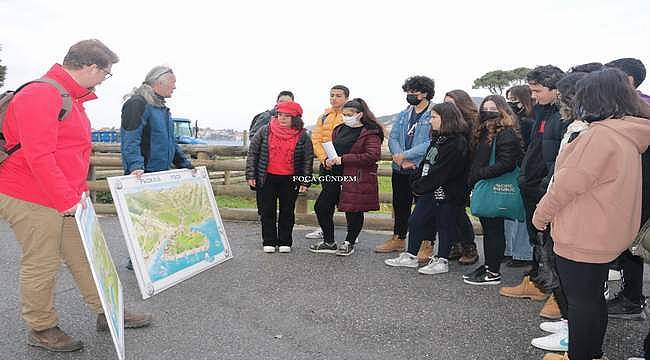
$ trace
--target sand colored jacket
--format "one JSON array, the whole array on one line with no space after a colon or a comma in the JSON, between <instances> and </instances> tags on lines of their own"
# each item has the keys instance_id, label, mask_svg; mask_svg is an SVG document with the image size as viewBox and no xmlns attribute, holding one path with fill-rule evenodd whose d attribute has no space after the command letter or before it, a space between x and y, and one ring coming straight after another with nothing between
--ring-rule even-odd
<instances>
[{"instance_id":1,"label":"sand colored jacket","mask_svg":"<svg viewBox=\"0 0 650 360\"><path fill-rule=\"evenodd\" d=\"M641 216L641 154L645 152L650 144L650 120L641 118L625 117L621 119L610 119L592 123L590 127L565 148L556 161L554 183L539 203L532 221L537 227L541 224L552 223L551 229L555 253L570 260L588 263L606 263L612 261L631 244L639 229Z\"/></svg>"}]
</instances>

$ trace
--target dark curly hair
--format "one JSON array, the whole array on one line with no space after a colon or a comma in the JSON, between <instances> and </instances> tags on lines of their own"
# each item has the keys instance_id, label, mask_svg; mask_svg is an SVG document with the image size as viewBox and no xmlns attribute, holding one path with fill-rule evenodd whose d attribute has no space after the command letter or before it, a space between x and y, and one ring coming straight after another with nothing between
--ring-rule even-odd
<instances>
[{"instance_id":1,"label":"dark curly hair","mask_svg":"<svg viewBox=\"0 0 650 360\"><path fill-rule=\"evenodd\" d=\"M422 93L426 93L427 100L431 100L435 94L435 85L434 80L428 77L424 76L414 76L407 78L402 86L402 90L405 92L412 91L418 91Z\"/></svg>"},{"instance_id":2,"label":"dark curly hair","mask_svg":"<svg viewBox=\"0 0 650 360\"><path fill-rule=\"evenodd\" d=\"M561 69L555 66L551 65L547 65L543 66L539 66L535 68L528 73L526 77L529 84L533 85L538 84L543 86L551 90L556 89L556 84L565 74Z\"/></svg>"},{"instance_id":3,"label":"dark curly hair","mask_svg":"<svg viewBox=\"0 0 650 360\"><path fill-rule=\"evenodd\" d=\"M604 67L604 65L598 62L593 62L589 63L577 65L576 65L570 68L568 72L571 73L589 73L600 70Z\"/></svg>"}]
</instances>

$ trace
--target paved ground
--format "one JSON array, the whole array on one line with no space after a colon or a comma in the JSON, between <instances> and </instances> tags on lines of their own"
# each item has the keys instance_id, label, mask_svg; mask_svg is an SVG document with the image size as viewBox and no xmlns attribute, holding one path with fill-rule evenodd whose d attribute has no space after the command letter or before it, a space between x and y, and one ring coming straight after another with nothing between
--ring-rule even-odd
<instances>
[{"instance_id":1,"label":"paved ground","mask_svg":"<svg viewBox=\"0 0 650 360\"><path fill-rule=\"evenodd\" d=\"M374 254L371 249L386 237L382 234L363 232L357 250L350 258L310 254L306 248L308 243L303 236L309 229L296 229L293 254L263 254L260 250L260 227L254 223L227 222L226 226L235 258L145 301L141 301L135 277L122 266L127 255L117 218L108 217L101 220L111 251L118 263L126 301L131 308L150 311L156 315L156 324L149 329L127 331L126 350L128 359L311 359L540 359L544 353L531 347L530 338L545 335L538 327L540 320L536 315L543 303L499 297L496 287L474 287L463 284L460 277L469 268L453 265L450 273L434 277L419 275L412 269L396 269L385 266L382 261L389 256ZM2 248L0 279L2 286L0 297L0 359L112 359L116 357L109 334L94 332L94 317L83 304L69 274L64 270L58 278L57 303L63 328L86 343L85 351L72 354L53 355L25 345L27 331L20 318L18 290L19 249L8 226L0 222L0 241ZM641 342L648 329L646 322L628 322L611 320L606 339L606 353L614 360L641 353ZM504 269L504 282L509 285L519 282L522 270Z\"/></svg>"}]
</instances>

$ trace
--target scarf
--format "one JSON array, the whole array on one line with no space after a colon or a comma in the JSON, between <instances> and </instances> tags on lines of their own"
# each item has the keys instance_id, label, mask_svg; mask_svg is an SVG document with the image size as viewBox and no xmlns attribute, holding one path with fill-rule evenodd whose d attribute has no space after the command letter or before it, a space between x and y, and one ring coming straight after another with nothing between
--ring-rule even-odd
<instances>
[{"instance_id":1,"label":"scarf","mask_svg":"<svg viewBox=\"0 0 650 360\"><path fill-rule=\"evenodd\" d=\"M269 156L267 172L276 175L294 175L294 153L299 138L304 130L281 126L278 120L274 116L269 125L269 129L268 152Z\"/></svg>"},{"instance_id":2,"label":"scarf","mask_svg":"<svg viewBox=\"0 0 650 360\"><path fill-rule=\"evenodd\" d=\"M126 96L127 99L133 96L139 95L143 97L147 103L153 106L160 107L165 107L165 99L157 94L155 92L151 86L147 84L143 83L140 87L134 88L131 93Z\"/></svg>"}]
</instances>

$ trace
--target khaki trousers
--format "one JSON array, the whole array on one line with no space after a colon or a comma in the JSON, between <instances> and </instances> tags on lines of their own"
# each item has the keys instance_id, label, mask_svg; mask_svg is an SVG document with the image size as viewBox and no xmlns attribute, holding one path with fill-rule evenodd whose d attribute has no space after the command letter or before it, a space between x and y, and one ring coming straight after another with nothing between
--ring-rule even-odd
<instances>
[{"instance_id":1,"label":"khaki trousers","mask_svg":"<svg viewBox=\"0 0 650 360\"><path fill-rule=\"evenodd\" d=\"M65 217L53 209L0 194L0 216L10 224L22 249L20 280L22 308L22 317L33 330L41 331L58 325L58 317L54 308L54 292L56 276L62 259L70 271L86 303L98 314L104 313L85 253L74 217Z\"/></svg>"}]
</instances>

